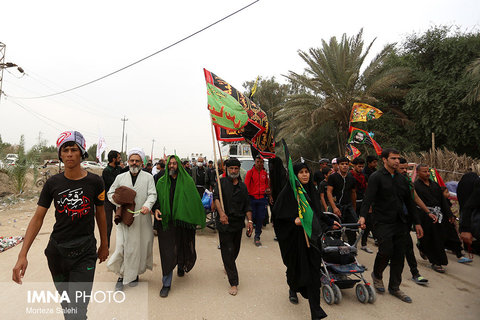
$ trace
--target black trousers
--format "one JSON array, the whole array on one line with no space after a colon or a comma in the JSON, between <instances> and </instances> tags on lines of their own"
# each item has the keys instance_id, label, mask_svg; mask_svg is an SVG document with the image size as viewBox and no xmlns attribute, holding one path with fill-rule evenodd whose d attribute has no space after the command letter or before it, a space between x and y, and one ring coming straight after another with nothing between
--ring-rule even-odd
<instances>
[{"instance_id":1,"label":"black trousers","mask_svg":"<svg viewBox=\"0 0 480 320\"><path fill-rule=\"evenodd\" d=\"M406 240L406 235L407 225L401 222L397 222L392 224L379 223L377 222L374 226L374 233L377 238L379 247L377 255L375 259L373 272L376 278L381 279L383 278L383 273L390 260L390 277L388 287L390 291L398 291L402 280L401 275L404 267Z\"/></svg>"},{"instance_id":2,"label":"black trousers","mask_svg":"<svg viewBox=\"0 0 480 320\"><path fill-rule=\"evenodd\" d=\"M219 232L219 239L220 243L222 260L226 271L229 282L231 286L238 286L239 282L238 273L235 261L238 256L240 250L242 234L243 229L239 229L238 231L228 232Z\"/></svg>"},{"instance_id":3,"label":"black trousers","mask_svg":"<svg viewBox=\"0 0 480 320\"><path fill-rule=\"evenodd\" d=\"M405 257L409 266L412 276L415 277L419 275L418 267L414 251L413 241L410 234L410 233L409 229L406 233L406 237L405 242L406 246L405 247Z\"/></svg>"},{"instance_id":4,"label":"black trousers","mask_svg":"<svg viewBox=\"0 0 480 320\"><path fill-rule=\"evenodd\" d=\"M107 228L107 234L108 246L110 249L110 241L111 233L113 225L113 218L116 210L116 206L113 204L107 199L105 199L104 206L106 218Z\"/></svg>"},{"instance_id":5,"label":"black trousers","mask_svg":"<svg viewBox=\"0 0 480 320\"><path fill-rule=\"evenodd\" d=\"M93 246L90 244L83 254L75 257L66 257L60 253L56 246L51 240L44 251L47 258L48 264L56 289L61 296L64 291L69 295L70 303L63 301L61 303L63 309L70 309L75 311L72 314L64 313L64 318L69 320L78 319L86 319L87 310L89 299L84 297L90 296L94 278L97 255L95 241L92 242ZM84 292L81 297L76 300L76 291Z\"/></svg>"},{"instance_id":6,"label":"black trousers","mask_svg":"<svg viewBox=\"0 0 480 320\"><path fill-rule=\"evenodd\" d=\"M452 250L459 259L463 256L462 251L463 250L461 241L460 240L456 229L454 224L445 221L445 223L441 223L444 225L445 241L445 249Z\"/></svg>"},{"instance_id":7,"label":"black trousers","mask_svg":"<svg viewBox=\"0 0 480 320\"><path fill-rule=\"evenodd\" d=\"M358 219L358 217L351 204L347 204L349 205L337 205L337 206L340 210L342 214L342 223L357 223ZM348 244L353 245L354 244L356 240L357 232L355 231L348 230L345 232L348 239Z\"/></svg>"},{"instance_id":8,"label":"black trousers","mask_svg":"<svg viewBox=\"0 0 480 320\"><path fill-rule=\"evenodd\" d=\"M430 217L426 215L422 215L422 220L421 222L424 233L424 236L420 240L420 245L419 249L427 256L430 263L436 265L448 265L448 260L444 248L445 239L444 228L444 224L449 223L448 221L442 221L442 223L433 223L433 221Z\"/></svg>"}]
</instances>

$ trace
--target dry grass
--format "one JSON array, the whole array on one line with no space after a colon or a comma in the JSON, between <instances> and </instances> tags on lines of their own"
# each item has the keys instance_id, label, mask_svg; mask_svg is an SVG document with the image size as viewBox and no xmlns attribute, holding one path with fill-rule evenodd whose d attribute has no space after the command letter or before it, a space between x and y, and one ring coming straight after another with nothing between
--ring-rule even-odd
<instances>
[{"instance_id":1,"label":"dry grass","mask_svg":"<svg viewBox=\"0 0 480 320\"><path fill-rule=\"evenodd\" d=\"M458 181L464 173L472 171L480 173L480 160L471 158L471 157L464 155L459 155L454 152L450 151L445 148L441 149L431 150L427 152L413 153L414 152L403 154L408 161L408 162L423 163L433 167L437 168L444 181L454 180Z\"/></svg>"}]
</instances>

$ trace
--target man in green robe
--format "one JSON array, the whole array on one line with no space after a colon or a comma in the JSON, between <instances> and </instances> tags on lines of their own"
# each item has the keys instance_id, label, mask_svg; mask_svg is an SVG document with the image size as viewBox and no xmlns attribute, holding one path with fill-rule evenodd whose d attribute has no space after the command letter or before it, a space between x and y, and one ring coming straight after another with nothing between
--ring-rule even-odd
<instances>
[{"instance_id":1,"label":"man in green robe","mask_svg":"<svg viewBox=\"0 0 480 320\"><path fill-rule=\"evenodd\" d=\"M158 181L156 185L157 195L157 201L153 208L156 220L154 226L158 233L158 240L161 259L163 278L162 277L163 286L160 292L160 297L167 297L170 289L173 276L173 270L177 265L177 275L181 277L192 269L196 261L195 240L195 232L197 225L205 228L205 212L194 182L192 178L184 169L179 158L173 155L168 158L167 162L168 174L163 175Z\"/></svg>"}]
</instances>

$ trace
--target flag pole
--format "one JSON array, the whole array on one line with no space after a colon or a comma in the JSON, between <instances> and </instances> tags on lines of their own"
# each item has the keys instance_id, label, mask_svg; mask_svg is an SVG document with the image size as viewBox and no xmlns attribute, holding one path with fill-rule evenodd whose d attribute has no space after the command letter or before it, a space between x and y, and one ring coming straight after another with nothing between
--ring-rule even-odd
<instances>
[{"instance_id":1,"label":"flag pole","mask_svg":"<svg viewBox=\"0 0 480 320\"><path fill-rule=\"evenodd\" d=\"M214 156L216 174L217 182L219 193L220 202L222 210L223 212L224 210L224 206L222 192L218 167L216 151L214 133L214 131L213 126L214 128L213 122L211 117L210 115L211 124L211 128L212 140Z\"/></svg>"},{"instance_id":2,"label":"flag pole","mask_svg":"<svg viewBox=\"0 0 480 320\"><path fill-rule=\"evenodd\" d=\"M304 228L303 229L306 242L307 248L310 248L310 246L309 242L308 237ZM297 205L301 204L300 203L300 201L298 193L297 194Z\"/></svg>"}]
</instances>

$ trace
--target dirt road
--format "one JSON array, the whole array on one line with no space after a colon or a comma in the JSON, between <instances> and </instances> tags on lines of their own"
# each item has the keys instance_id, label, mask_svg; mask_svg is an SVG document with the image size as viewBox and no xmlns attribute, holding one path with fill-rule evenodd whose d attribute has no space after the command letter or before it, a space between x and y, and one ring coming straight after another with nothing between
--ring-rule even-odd
<instances>
[{"instance_id":1,"label":"dirt road","mask_svg":"<svg viewBox=\"0 0 480 320\"><path fill-rule=\"evenodd\" d=\"M278 244L273 240L273 226L268 225L262 235L263 247L254 247L253 240L244 236L237 264L240 279L239 294L234 297L226 293L229 287L217 246L218 235L209 229L198 231L196 239L196 244L198 260L193 270L182 278L174 277L169 298L159 298L159 291L161 287L161 272L157 239L154 244L154 269L140 276L140 282L145 286L147 303L137 305L145 315L139 318L158 319L309 319L308 302L301 298L299 305L292 305L288 300L288 289L285 279L285 268L281 260ZM420 287L410 280L409 268L404 268L402 289L413 298L413 304L404 303L388 294L379 295L375 304L362 304L357 300L353 289L343 290L343 301L338 305L328 306L322 299L322 306L329 315L328 319L453 319L479 319L480 311L480 260L478 255L471 265L462 265L457 263L454 255L448 253L449 263L446 274L438 274L430 269L428 262L420 259L417 252L420 273L431 281L427 287ZM18 291L20 286L11 281L11 273L21 245L0 253L0 301L2 301L2 319L25 318L25 299ZM53 209L49 209L43 226L28 255L29 264L24 281L24 286L34 282L42 282L51 286L51 278L43 251L47 244L54 221ZM13 205L0 207L0 235L5 236L23 235L35 208L35 198ZM117 276L106 269L105 262L97 266L95 281L113 289ZM361 250L358 259L371 270L375 254L367 254ZM89 311L89 319L110 319L109 313ZM132 294L136 288L127 288L124 292ZM366 271L366 278L370 280L370 271ZM36 319L49 318L37 315ZM373 243L369 243L370 248L374 248ZM61 315L52 318L62 319ZM113 231L112 239L116 239Z\"/></svg>"}]
</instances>

